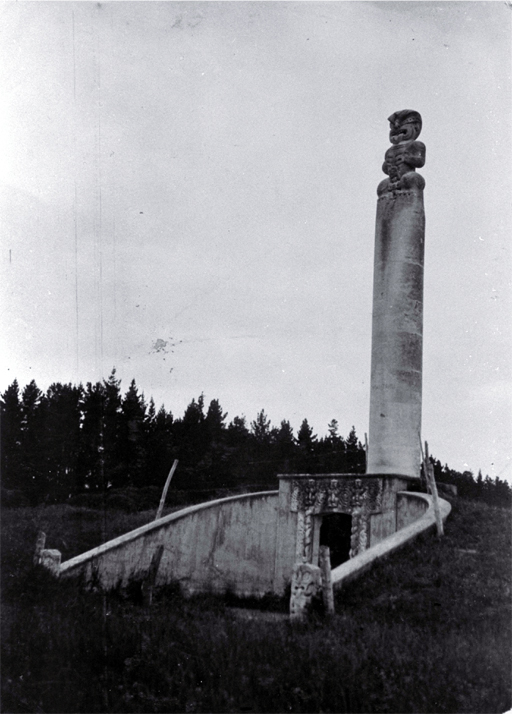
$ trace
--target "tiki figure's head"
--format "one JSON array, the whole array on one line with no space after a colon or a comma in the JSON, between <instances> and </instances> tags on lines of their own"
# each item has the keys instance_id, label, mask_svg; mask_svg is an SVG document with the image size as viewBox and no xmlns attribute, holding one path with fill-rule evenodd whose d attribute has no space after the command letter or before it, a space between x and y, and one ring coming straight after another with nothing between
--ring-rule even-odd
<instances>
[{"instance_id":1,"label":"tiki figure's head","mask_svg":"<svg viewBox=\"0 0 512 714\"><path fill-rule=\"evenodd\" d=\"M414 141L420 134L422 126L422 122L421 115L417 112L413 110L402 110L392 114L388 119L390 123L390 133L389 137L392 144L397 144L410 141Z\"/></svg>"},{"instance_id":2,"label":"tiki figure's head","mask_svg":"<svg viewBox=\"0 0 512 714\"><path fill-rule=\"evenodd\" d=\"M321 585L321 573L320 568L309 563L302 562L295 565L293 572L291 587L291 601L290 599L291 615L297 615L310 607L314 598L318 595Z\"/></svg>"}]
</instances>

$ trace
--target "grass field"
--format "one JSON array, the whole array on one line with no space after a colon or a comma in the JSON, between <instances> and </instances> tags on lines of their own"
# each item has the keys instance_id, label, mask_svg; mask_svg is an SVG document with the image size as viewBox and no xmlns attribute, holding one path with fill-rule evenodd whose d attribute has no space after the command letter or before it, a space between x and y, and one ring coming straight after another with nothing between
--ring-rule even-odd
<instances>
[{"instance_id":1,"label":"grass field","mask_svg":"<svg viewBox=\"0 0 512 714\"><path fill-rule=\"evenodd\" d=\"M37 529L47 531L47 547L61 549L64 560L101 542L103 513L96 510L61 505L40 509L4 509L2 524L2 672L3 712L411 712L502 713L511 709L511 536L510 511L456 499L442 541L426 534L337 594L335 617L292 627L286 617L241 618L231 606L235 598L196 597L186 600L173 585L159 591L150 610L139 604L136 597L80 591L74 583L54 581L46 572L30 567ZM155 512L130 513L109 510L106 525L108 539L152 520ZM288 603L267 597L266 608L285 611Z\"/></svg>"}]
</instances>

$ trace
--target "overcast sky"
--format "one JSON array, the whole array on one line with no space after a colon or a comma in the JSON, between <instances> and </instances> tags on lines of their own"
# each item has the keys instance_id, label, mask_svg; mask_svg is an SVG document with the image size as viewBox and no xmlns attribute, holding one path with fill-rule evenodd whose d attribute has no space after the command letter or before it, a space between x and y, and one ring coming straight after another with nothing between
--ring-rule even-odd
<instances>
[{"instance_id":1,"label":"overcast sky","mask_svg":"<svg viewBox=\"0 0 512 714\"><path fill-rule=\"evenodd\" d=\"M511 316L511 8L504 2L63 2L9 2L1 4L2 164L2 333L1 392L16 378L22 387L32 379L44 390L54 381L78 383L107 378L114 365L125 392L132 377L144 393L179 417L193 397L218 398L229 419L244 414L250 422L263 407L275 425L285 418L297 429L305 416L320 436L335 417L344 436L354 424L361 440L368 429L373 258L376 194L384 154L389 145L387 116L398 109L413 108L423 115L426 227L423 432L433 454L452 467L512 479Z\"/></svg>"}]
</instances>

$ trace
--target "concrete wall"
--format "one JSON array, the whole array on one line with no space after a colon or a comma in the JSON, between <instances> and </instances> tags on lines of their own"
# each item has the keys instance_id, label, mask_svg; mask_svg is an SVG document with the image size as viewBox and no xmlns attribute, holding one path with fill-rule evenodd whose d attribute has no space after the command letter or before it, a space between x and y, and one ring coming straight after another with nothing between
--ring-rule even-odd
<instances>
[{"instance_id":1,"label":"concrete wall","mask_svg":"<svg viewBox=\"0 0 512 714\"><path fill-rule=\"evenodd\" d=\"M412 479L407 479L396 476L388 476L383 479L382 508L382 512L370 515L370 548L391 535L397 530L396 509L396 503L397 493L407 487L407 483Z\"/></svg>"},{"instance_id":2,"label":"concrete wall","mask_svg":"<svg viewBox=\"0 0 512 714\"><path fill-rule=\"evenodd\" d=\"M153 554L161 544L164 548L155 585L178 581L186 592L211 592L222 593L230 590L240 595L261 595L273 590L278 504L278 491L231 497L193 506L172 514L128 533L63 563L60 570L61 577L83 576L87 582L95 581L106 589L119 585L126 586L131 578L142 577L148 570Z\"/></svg>"},{"instance_id":3,"label":"concrete wall","mask_svg":"<svg viewBox=\"0 0 512 714\"><path fill-rule=\"evenodd\" d=\"M418 520L426 512L430 505L422 493L405 492L397 494L396 513L396 529L397 531L406 527L410 524Z\"/></svg>"},{"instance_id":4,"label":"concrete wall","mask_svg":"<svg viewBox=\"0 0 512 714\"><path fill-rule=\"evenodd\" d=\"M296 561L297 513L290 509L291 485L289 481L281 481L281 491L264 492L226 498L189 507L132 531L63 563L60 568L61 577L83 577L86 583L96 583L105 589L127 585L131 579L143 578L148 571L153 556L161 544L164 548L155 585L179 582L186 593L203 592L223 593L230 591L241 596L261 596L269 592L282 595L290 582L293 567ZM377 559L391 552L435 523L431 497L420 493L394 491L402 479L389 477L384 481L383 503L390 511L374 515L370 548L333 570L333 583L338 586L362 572ZM451 506L440 498L442 517L446 518Z\"/></svg>"},{"instance_id":5,"label":"concrete wall","mask_svg":"<svg viewBox=\"0 0 512 714\"><path fill-rule=\"evenodd\" d=\"M276 552L275 567L274 590L277 594L283 594L287 586L291 582L292 570L296 560L297 524L298 518L298 514L291 511L291 490L292 486L291 481L283 478L280 482L278 512L277 535L277 540L279 547Z\"/></svg>"}]
</instances>

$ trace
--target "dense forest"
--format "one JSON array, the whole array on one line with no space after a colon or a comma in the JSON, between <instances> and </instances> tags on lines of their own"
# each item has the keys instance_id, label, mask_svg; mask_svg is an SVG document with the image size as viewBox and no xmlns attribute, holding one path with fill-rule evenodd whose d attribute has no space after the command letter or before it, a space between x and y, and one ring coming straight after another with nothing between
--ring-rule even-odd
<instances>
[{"instance_id":1,"label":"dense forest","mask_svg":"<svg viewBox=\"0 0 512 714\"><path fill-rule=\"evenodd\" d=\"M181 417L176 417L162 406L157 412L152 398L147 402L133 379L124 396L114 368L108 380L85 385L53 383L44 394L33 381L21 390L16 379L1 396L1 449L2 491L5 505L19 503L64 502L80 494L91 494L126 488L162 487L174 459L179 459L179 467L173 480L173 488L184 490L214 489L256 485L261 488L277 488L277 473L365 473L365 451L353 427L346 438L338 434L338 423L335 418L327 425L327 436L317 437L305 418L296 435L287 419L274 427L263 409L249 425L244 416L236 416L229 422L217 398L205 405L203 395L193 399ZM437 481L455 484L461 496L481 499L492 505L507 506L511 504L512 490L506 481L473 475L471 471L457 472L431 456Z\"/></svg>"}]
</instances>

